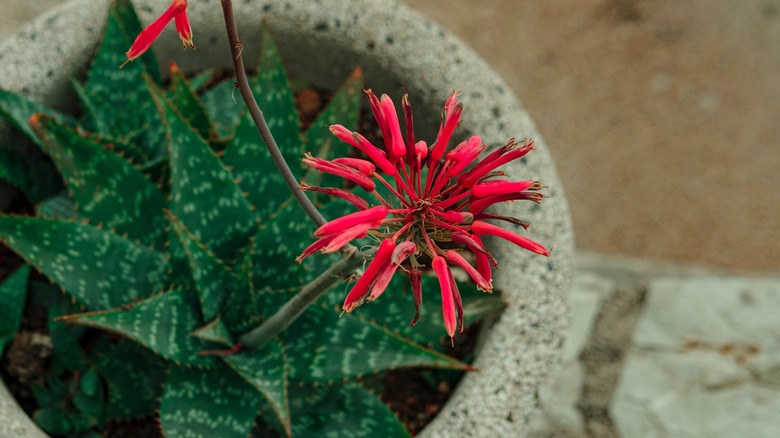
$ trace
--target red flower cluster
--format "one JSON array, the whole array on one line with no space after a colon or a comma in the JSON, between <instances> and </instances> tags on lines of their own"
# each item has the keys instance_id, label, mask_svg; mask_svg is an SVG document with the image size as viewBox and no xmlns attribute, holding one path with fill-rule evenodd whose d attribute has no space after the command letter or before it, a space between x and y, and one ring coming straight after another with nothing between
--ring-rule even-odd
<instances>
[{"instance_id":1,"label":"red flower cluster","mask_svg":"<svg viewBox=\"0 0 780 438\"><path fill-rule=\"evenodd\" d=\"M419 317L422 299L420 269L428 262L439 279L445 328L450 337L463 328L463 313L461 297L449 266L455 266L464 269L482 291L492 292L491 267L497 267L497 261L483 245L480 236L493 235L505 239L530 251L547 256L550 252L537 242L492 224L488 220L506 221L527 228L528 224L511 217L487 213L486 209L495 203L518 200L541 201L540 184L536 181L509 181L499 178L505 176L499 167L523 156L533 149L532 141L519 145L513 140L477 161L486 147L477 135L467 139L448 152L448 144L461 119L462 105L457 102L458 94L454 91L446 101L439 133L432 146L414 139L412 113L407 94L403 98L402 105L406 130L402 132L395 106L387 95L377 98L369 89L366 93L382 134L385 148L378 148L361 135L335 124L329 128L338 138L361 151L369 159L339 158L329 161L307 155L302 161L319 171L339 176L357 185L377 198L379 205L372 207L363 199L343 189L314 187L302 183L301 189L324 193L351 202L359 211L330 221L315 231L316 241L298 257L299 261L319 251L324 253L335 252L354 239L372 235L382 240L373 259L346 297L342 310L349 312L365 302L377 299L384 291L399 268L409 273L416 307L415 324ZM386 187L393 196L387 200L375 190L377 182ZM475 267L462 255L466 251L473 253Z\"/></svg>"},{"instance_id":2,"label":"red flower cluster","mask_svg":"<svg viewBox=\"0 0 780 438\"><path fill-rule=\"evenodd\" d=\"M175 20L175 26L185 48L188 47L195 48L190 23L186 11L188 5L187 0L173 0L171 4L163 14L154 21L141 32L126 53L127 59L123 65L137 58L147 51L163 30L171 20Z\"/></svg>"}]
</instances>

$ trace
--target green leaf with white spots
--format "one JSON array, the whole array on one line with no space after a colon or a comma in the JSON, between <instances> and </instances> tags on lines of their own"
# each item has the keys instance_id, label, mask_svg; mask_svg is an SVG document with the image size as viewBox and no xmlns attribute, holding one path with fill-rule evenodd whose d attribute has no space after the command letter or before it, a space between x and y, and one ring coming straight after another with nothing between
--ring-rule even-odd
<instances>
[{"instance_id":1,"label":"green leaf with white spots","mask_svg":"<svg viewBox=\"0 0 780 438\"><path fill-rule=\"evenodd\" d=\"M287 391L288 383L287 371L288 367L286 354L278 341L272 340L258 350L245 351L223 357L224 361L248 382L268 401L277 419L289 436L290 424L290 416Z\"/></svg>"},{"instance_id":2,"label":"green leaf with white spots","mask_svg":"<svg viewBox=\"0 0 780 438\"><path fill-rule=\"evenodd\" d=\"M86 329L85 327L74 326L56 319L63 316L77 311L77 306L55 286L49 285L48 299L45 304L48 308L48 326L53 346L53 362L58 365L68 370L73 371L81 370L88 367L87 357L81 345L81 341ZM37 286L38 293L43 293L41 286Z\"/></svg>"},{"instance_id":3,"label":"green leaf with white spots","mask_svg":"<svg viewBox=\"0 0 780 438\"><path fill-rule=\"evenodd\" d=\"M0 315L5 315L0 321L0 355L1 357L5 347L14 337L19 328L27 295L28 280L30 269L30 265L23 265L12 274L6 278L4 282L0 285Z\"/></svg>"},{"instance_id":4,"label":"green leaf with white spots","mask_svg":"<svg viewBox=\"0 0 780 438\"><path fill-rule=\"evenodd\" d=\"M29 202L36 203L54 195L62 190L62 179L57 173L55 166L50 162L26 156L14 150L0 147L0 179L19 189L26 197Z\"/></svg>"},{"instance_id":5,"label":"green leaf with white spots","mask_svg":"<svg viewBox=\"0 0 780 438\"><path fill-rule=\"evenodd\" d=\"M186 123L196 130L201 137L206 140L216 139L217 135L211 126L211 123L202 103L193 90L182 72L175 64L171 64L171 99Z\"/></svg>"},{"instance_id":6,"label":"green leaf with white spots","mask_svg":"<svg viewBox=\"0 0 780 438\"><path fill-rule=\"evenodd\" d=\"M131 340L122 340L108 351L100 356L95 365L97 371L106 381L107 396L106 415L108 419L123 420L132 420L152 414L159 406L158 400L162 393L162 386L165 380L168 366L161 358Z\"/></svg>"},{"instance_id":7,"label":"green leaf with white spots","mask_svg":"<svg viewBox=\"0 0 780 438\"><path fill-rule=\"evenodd\" d=\"M168 264L163 254L154 251L142 245L127 240L107 231L83 224L36 218L0 216L0 240L44 274L62 287L81 304L92 310L111 308L148 296L167 287L167 276Z\"/></svg>"},{"instance_id":8,"label":"green leaf with white spots","mask_svg":"<svg viewBox=\"0 0 780 438\"><path fill-rule=\"evenodd\" d=\"M36 213L36 215L45 218L57 218L67 220L71 219L76 220L80 220L81 216L76 210L75 205L66 192L47 198L34 206Z\"/></svg>"},{"instance_id":9,"label":"green leaf with white spots","mask_svg":"<svg viewBox=\"0 0 780 438\"><path fill-rule=\"evenodd\" d=\"M360 69L356 69L338 90L330 102L311 124L304 134L304 150L313 154L317 154L322 150L327 150L327 154L317 156L327 159L349 156L354 152L354 148L340 141L331 133L329 127L334 124L340 124L352 130L356 130L358 123L362 98L363 79Z\"/></svg>"},{"instance_id":10,"label":"green leaf with white spots","mask_svg":"<svg viewBox=\"0 0 780 438\"><path fill-rule=\"evenodd\" d=\"M309 152L318 157L330 160L340 157L356 156L357 150L336 138L330 131L329 127L334 124L340 124L351 130L357 130L362 97L363 79L360 69L356 69L335 94L330 102L311 124L303 135L304 139L304 151ZM339 177L310 170L306 177L310 184L325 187L347 188L345 180ZM313 198L320 202L329 203L332 198L321 194L312 194ZM350 212L355 211L353 206Z\"/></svg>"},{"instance_id":11,"label":"green leaf with white spots","mask_svg":"<svg viewBox=\"0 0 780 438\"><path fill-rule=\"evenodd\" d=\"M310 385L294 386L290 387L291 405L291 414L293 418L293 436L307 437L312 436L327 438L372 438L380 435L384 437L409 437L402 424L395 416L393 412L373 394L357 382L342 384L314 386Z\"/></svg>"},{"instance_id":12,"label":"green leaf with white spots","mask_svg":"<svg viewBox=\"0 0 780 438\"><path fill-rule=\"evenodd\" d=\"M197 289L204 321L210 321L217 317L222 308L227 296L232 293L240 293L237 280L229 267L191 234L176 217L168 215L170 222L187 256L191 270Z\"/></svg>"},{"instance_id":13,"label":"green leaf with white spots","mask_svg":"<svg viewBox=\"0 0 780 438\"><path fill-rule=\"evenodd\" d=\"M215 318L215 319L205 325L193 331L191 335L204 341L223 345L228 348L234 347L233 335L228 329L222 320L220 315Z\"/></svg>"},{"instance_id":14,"label":"green leaf with white spots","mask_svg":"<svg viewBox=\"0 0 780 438\"><path fill-rule=\"evenodd\" d=\"M256 290L268 289L277 290L300 286L303 282L304 268L295 262L295 258L309 245L313 228L307 216L296 202L292 201L285 204L279 212L273 215L257 233L251 243L250 251L251 271L251 280Z\"/></svg>"},{"instance_id":15,"label":"green leaf with white spots","mask_svg":"<svg viewBox=\"0 0 780 438\"><path fill-rule=\"evenodd\" d=\"M76 126L75 120L68 116L62 114L45 106L32 101L22 96L0 88L0 116L7 120L10 124L23 133L32 141L37 145L42 146L37 136L28 123L30 118L35 114L41 114L59 120L64 123L71 126Z\"/></svg>"},{"instance_id":16,"label":"green leaf with white spots","mask_svg":"<svg viewBox=\"0 0 780 438\"><path fill-rule=\"evenodd\" d=\"M281 334L289 359L291 380L310 382L326 382L364 375L386 370L417 366L456 369L466 369L467 365L393 334L387 330L370 322L349 315L339 316L339 309L316 306L311 307L289 328Z\"/></svg>"},{"instance_id":17,"label":"green leaf with white spots","mask_svg":"<svg viewBox=\"0 0 780 438\"><path fill-rule=\"evenodd\" d=\"M215 129L220 137L227 137L233 134L234 129L238 123L240 118L246 111L243 101L239 91L234 85L233 80L225 80L202 94L201 99L203 103L210 120L214 122Z\"/></svg>"},{"instance_id":18,"label":"green leaf with white spots","mask_svg":"<svg viewBox=\"0 0 780 438\"><path fill-rule=\"evenodd\" d=\"M167 203L162 192L137 169L114 153L104 149L101 144L72 130L47 119L43 119L40 124L44 146L57 165L65 180L72 197L79 208L80 213L94 223L100 223L111 229L115 229L117 233L151 246L161 248L164 242L164 230L167 223L162 213Z\"/></svg>"},{"instance_id":19,"label":"green leaf with white spots","mask_svg":"<svg viewBox=\"0 0 780 438\"><path fill-rule=\"evenodd\" d=\"M264 113L269 127L287 163L294 163L301 158L302 151L301 146L302 140L300 132L301 127L298 115L296 111L295 102L291 87L276 45L266 25L261 27L262 48L259 63L259 74L250 86L259 106Z\"/></svg>"},{"instance_id":20,"label":"green leaf with white spots","mask_svg":"<svg viewBox=\"0 0 780 438\"><path fill-rule=\"evenodd\" d=\"M166 436L178 436L196 438L210 438L214 437L227 438L235 437L246 438L251 431L258 412L265 400L257 393L256 389L224 364L213 371L196 370L173 366L168 376L162 396L159 417L162 430Z\"/></svg>"},{"instance_id":21,"label":"green leaf with white spots","mask_svg":"<svg viewBox=\"0 0 780 438\"><path fill-rule=\"evenodd\" d=\"M155 99L164 117L170 152L171 168L171 201L170 210L195 237L222 260L234 260L238 255L238 251L257 228L257 222L249 204L231 175L205 141L185 122L172 105L159 91L154 90Z\"/></svg>"},{"instance_id":22,"label":"green leaf with white spots","mask_svg":"<svg viewBox=\"0 0 780 438\"><path fill-rule=\"evenodd\" d=\"M217 70L212 68L213 69L206 69L200 72L193 75L189 80L189 85L192 90L196 92L199 92L205 87L213 81L217 74Z\"/></svg>"},{"instance_id":23,"label":"green leaf with white spots","mask_svg":"<svg viewBox=\"0 0 780 438\"><path fill-rule=\"evenodd\" d=\"M164 136L159 113L155 110L155 106L146 84L145 76L153 71L147 70L146 57L143 61L131 62L122 68L118 68L127 59L125 54L137 34L134 25L127 25L132 20L128 18L126 5L115 6L110 9L103 39L88 74L86 85L90 92L109 108L116 109L112 125L115 131L124 134L140 132L143 140L137 145L151 158L159 156L164 150ZM126 31L125 27L133 27Z\"/></svg>"},{"instance_id":24,"label":"green leaf with white spots","mask_svg":"<svg viewBox=\"0 0 780 438\"><path fill-rule=\"evenodd\" d=\"M82 84L74 80L71 83L81 104L83 111L83 117L82 126L87 130L98 134L107 136L114 134L116 129L113 125L116 117L110 110L102 99Z\"/></svg>"},{"instance_id":25,"label":"green leaf with white spots","mask_svg":"<svg viewBox=\"0 0 780 438\"><path fill-rule=\"evenodd\" d=\"M259 217L265 217L279 208L283 201L289 197L289 189L272 160L249 112L244 112L231 140L228 144L222 157L222 161L233 169L233 174L239 179L242 189L247 192L251 203L255 206ZM260 60L260 75L253 84L253 93L259 106L264 113L266 120L282 155L295 173L300 176L301 171L300 160L302 156L299 118L295 109L295 104L289 84L275 45L265 29L263 35L263 53Z\"/></svg>"},{"instance_id":26,"label":"green leaf with white spots","mask_svg":"<svg viewBox=\"0 0 780 438\"><path fill-rule=\"evenodd\" d=\"M214 345L191 336L192 332L202 325L196 298L190 293L180 290L172 290L130 305L102 311L71 315L67 317L67 322L110 331L123 335L137 342L164 358L179 364L201 367L207 367L216 363L213 358L200 355L201 351L213 349Z\"/></svg>"}]
</instances>

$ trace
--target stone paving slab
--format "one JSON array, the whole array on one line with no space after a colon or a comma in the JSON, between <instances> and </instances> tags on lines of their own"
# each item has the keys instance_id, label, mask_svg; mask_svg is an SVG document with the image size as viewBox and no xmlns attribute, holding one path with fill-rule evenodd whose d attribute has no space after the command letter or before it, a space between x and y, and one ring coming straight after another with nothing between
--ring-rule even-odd
<instances>
[{"instance_id":1,"label":"stone paving slab","mask_svg":"<svg viewBox=\"0 0 780 438\"><path fill-rule=\"evenodd\" d=\"M565 435L578 436L584 429L584 418L577 406L585 379L585 370L579 358L588 341L595 322L604 301L614 289L614 280L589 272L580 272L575 276L571 298L572 318L564 343L560 369L551 377L551 383L540 391L540 409L532 419L529 425L529 436Z\"/></svg>"},{"instance_id":2,"label":"stone paving slab","mask_svg":"<svg viewBox=\"0 0 780 438\"><path fill-rule=\"evenodd\" d=\"M780 279L736 278L707 276L690 278L659 278L651 281L644 310L633 336L633 342L611 405L610 414L620 435L630 437L780 437Z\"/></svg>"}]
</instances>

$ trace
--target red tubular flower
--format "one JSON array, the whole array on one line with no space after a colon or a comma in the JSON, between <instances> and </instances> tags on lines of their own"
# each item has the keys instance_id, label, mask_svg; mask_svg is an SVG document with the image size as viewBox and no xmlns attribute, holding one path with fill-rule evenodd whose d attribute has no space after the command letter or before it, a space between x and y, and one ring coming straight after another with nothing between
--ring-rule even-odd
<instances>
[{"instance_id":1,"label":"red tubular flower","mask_svg":"<svg viewBox=\"0 0 780 438\"><path fill-rule=\"evenodd\" d=\"M493 235L509 241L523 248L535 253L546 256L549 256L549 251L545 247L534 241L523 236L516 234L497 226L481 221L475 221L472 225L472 231L477 235Z\"/></svg>"},{"instance_id":2,"label":"red tubular flower","mask_svg":"<svg viewBox=\"0 0 780 438\"><path fill-rule=\"evenodd\" d=\"M142 30L126 53L127 59L123 65L137 58L147 51L163 30L171 20L175 20L175 25L178 33L185 47L195 48L192 37L192 31L186 11L188 5L187 0L174 0L162 15L155 20L148 26Z\"/></svg>"},{"instance_id":3,"label":"red tubular flower","mask_svg":"<svg viewBox=\"0 0 780 438\"><path fill-rule=\"evenodd\" d=\"M352 289L348 294L343 305L343 311L350 312L364 301L369 290L369 287L378 273L388 262L396 246L394 241L390 239L386 239L380 244L375 256L364 273Z\"/></svg>"},{"instance_id":4,"label":"red tubular flower","mask_svg":"<svg viewBox=\"0 0 780 438\"><path fill-rule=\"evenodd\" d=\"M354 226L367 223L373 223L385 218L388 214L388 209L383 206L377 206L366 210L353 213L333 220L319 227L314 233L314 237L320 237L342 231Z\"/></svg>"},{"instance_id":5,"label":"red tubular flower","mask_svg":"<svg viewBox=\"0 0 780 438\"><path fill-rule=\"evenodd\" d=\"M450 338L454 337L457 326L457 320L455 300L453 296L453 282L450 281L450 271L444 258L439 255L433 259L432 267L438 278L440 286L442 305L442 312L446 331Z\"/></svg>"},{"instance_id":6,"label":"red tubular flower","mask_svg":"<svg viewBox=\"0 0 780 438\"><path fill-rule=\"evenodd\" d=\"M340 158L329 161L306 157L305 161L316 169L338 175L359 185L376 198L378 205L373 208L349 197L343 189L302 187L351 201L359 211L329 222L315 232L316 241L300 255L299 260L318 251L325 252L340 249L351 236L369 236L381 241L375 257L347 295L343 310L348 312L366 301L373 301L384 293L393 276L400 272L408 272L412 287L415 309L412 326L419 320L422 303L422 270L432 268L438 278L442 295L442 309L445 327L450 337L463 328L462 302L451 268L463 269L482 291L492 292L492 269L498 266L497 261L481 242L480 235L495 235L538 254L548 255L549 251L534 241L486 222L498 220L528 227L525 223L513 217L489 213L485 210L497 202L522 200L541 201L540 182L523 180L514 182L494 179L505 175L500 166L520 158L533 149L533 142L519 144L512 140L479 160L486 147L479 136L471 136L448 152L449 144L460 121L463 107L458 101L458 92L453 92L445 103L439 133L431 147L414 138L411 104L405 94L402 101L403 119L407 129L401 129L395 106L388 96L378 97L369 89L365 94L383 137L383 144L379 146L340 125L329 127L336 137L361 151L368 159ZM376 184L386 187L388 195L377 193ZM475 266L463 256L471 252L476 260Z\"/></svg>"}]
</instances>

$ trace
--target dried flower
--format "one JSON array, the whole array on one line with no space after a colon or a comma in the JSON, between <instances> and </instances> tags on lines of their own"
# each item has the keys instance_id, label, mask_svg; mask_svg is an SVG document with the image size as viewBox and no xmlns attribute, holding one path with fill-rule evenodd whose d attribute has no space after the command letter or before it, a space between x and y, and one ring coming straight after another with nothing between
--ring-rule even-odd
<instances>
[{"instance_id":1,"label":"dried flower","mask_svg":"<svg viewBox=\"0 0 780 438\"><path fill-rule=\"evenodd\" d=\"M186 11L188 5L187 0L173 0L171 4L162 15L155 20L144 29L140 33L126 53L127 59L123 65L137 58L147 51L158 37L164 28L168 25L171 20L175 20L175 27L185 47L195 48L193 41L192 31Z\"/></svg>"},{"instance_id":2,"label":"dried flower","mask_svg":"<svg viewBox=\"0 0 780 438\"><path fill-rule=\"evenodd\" d=\"M519 145L513 139L481 160L476 161L486 148L479 136L472 136L447 152L449 142L460 121L463 108L454 90L445 103L439 132L431 147L414 139L411 106L405 94L402 105L406 127L404 135L392 100L384 94L379 98L369 89L366 93L372 111L382 133L384 148L377 147L361 135L335 124L329 128L338 138L362 152L370 161L353 158L340 158L330 161L306 156L303 161L317 170L339 176L357 185L376 197L380 205L370 208L343 190L335 188L315 188L304 183L301 188L328 194L349 201L358 208L357 212L332 220L315 231L316 240L298 257L298 261L317 252L334 252L347 244L349 240L370 234L381 239L376 255L348 294L342 309L348 313L365 302L375 300L382 294L399 267L410 274L416 310L412 325L418 320L422 301L420 270L428 263L439 279L445 328L450 338L463 329L463 311L461 297L449 266L455 266L464 270L482 291L492 292L492 267L497 267L497 261L483 245L480 235L494 235L536 253L547 256L550 252L541 245L523 236L487 222L491 220L505 221L527 228L528 224L514 218L484 212L487 208L499 202L521 200L542 201L540 182L531 180L507 181L499 167L528 153L534 148L531 141ZM380 184L392 194L391 198L384 197L376 190ZM463 255L472 252L476 267Z\"/></svg>"}]
</instances>

